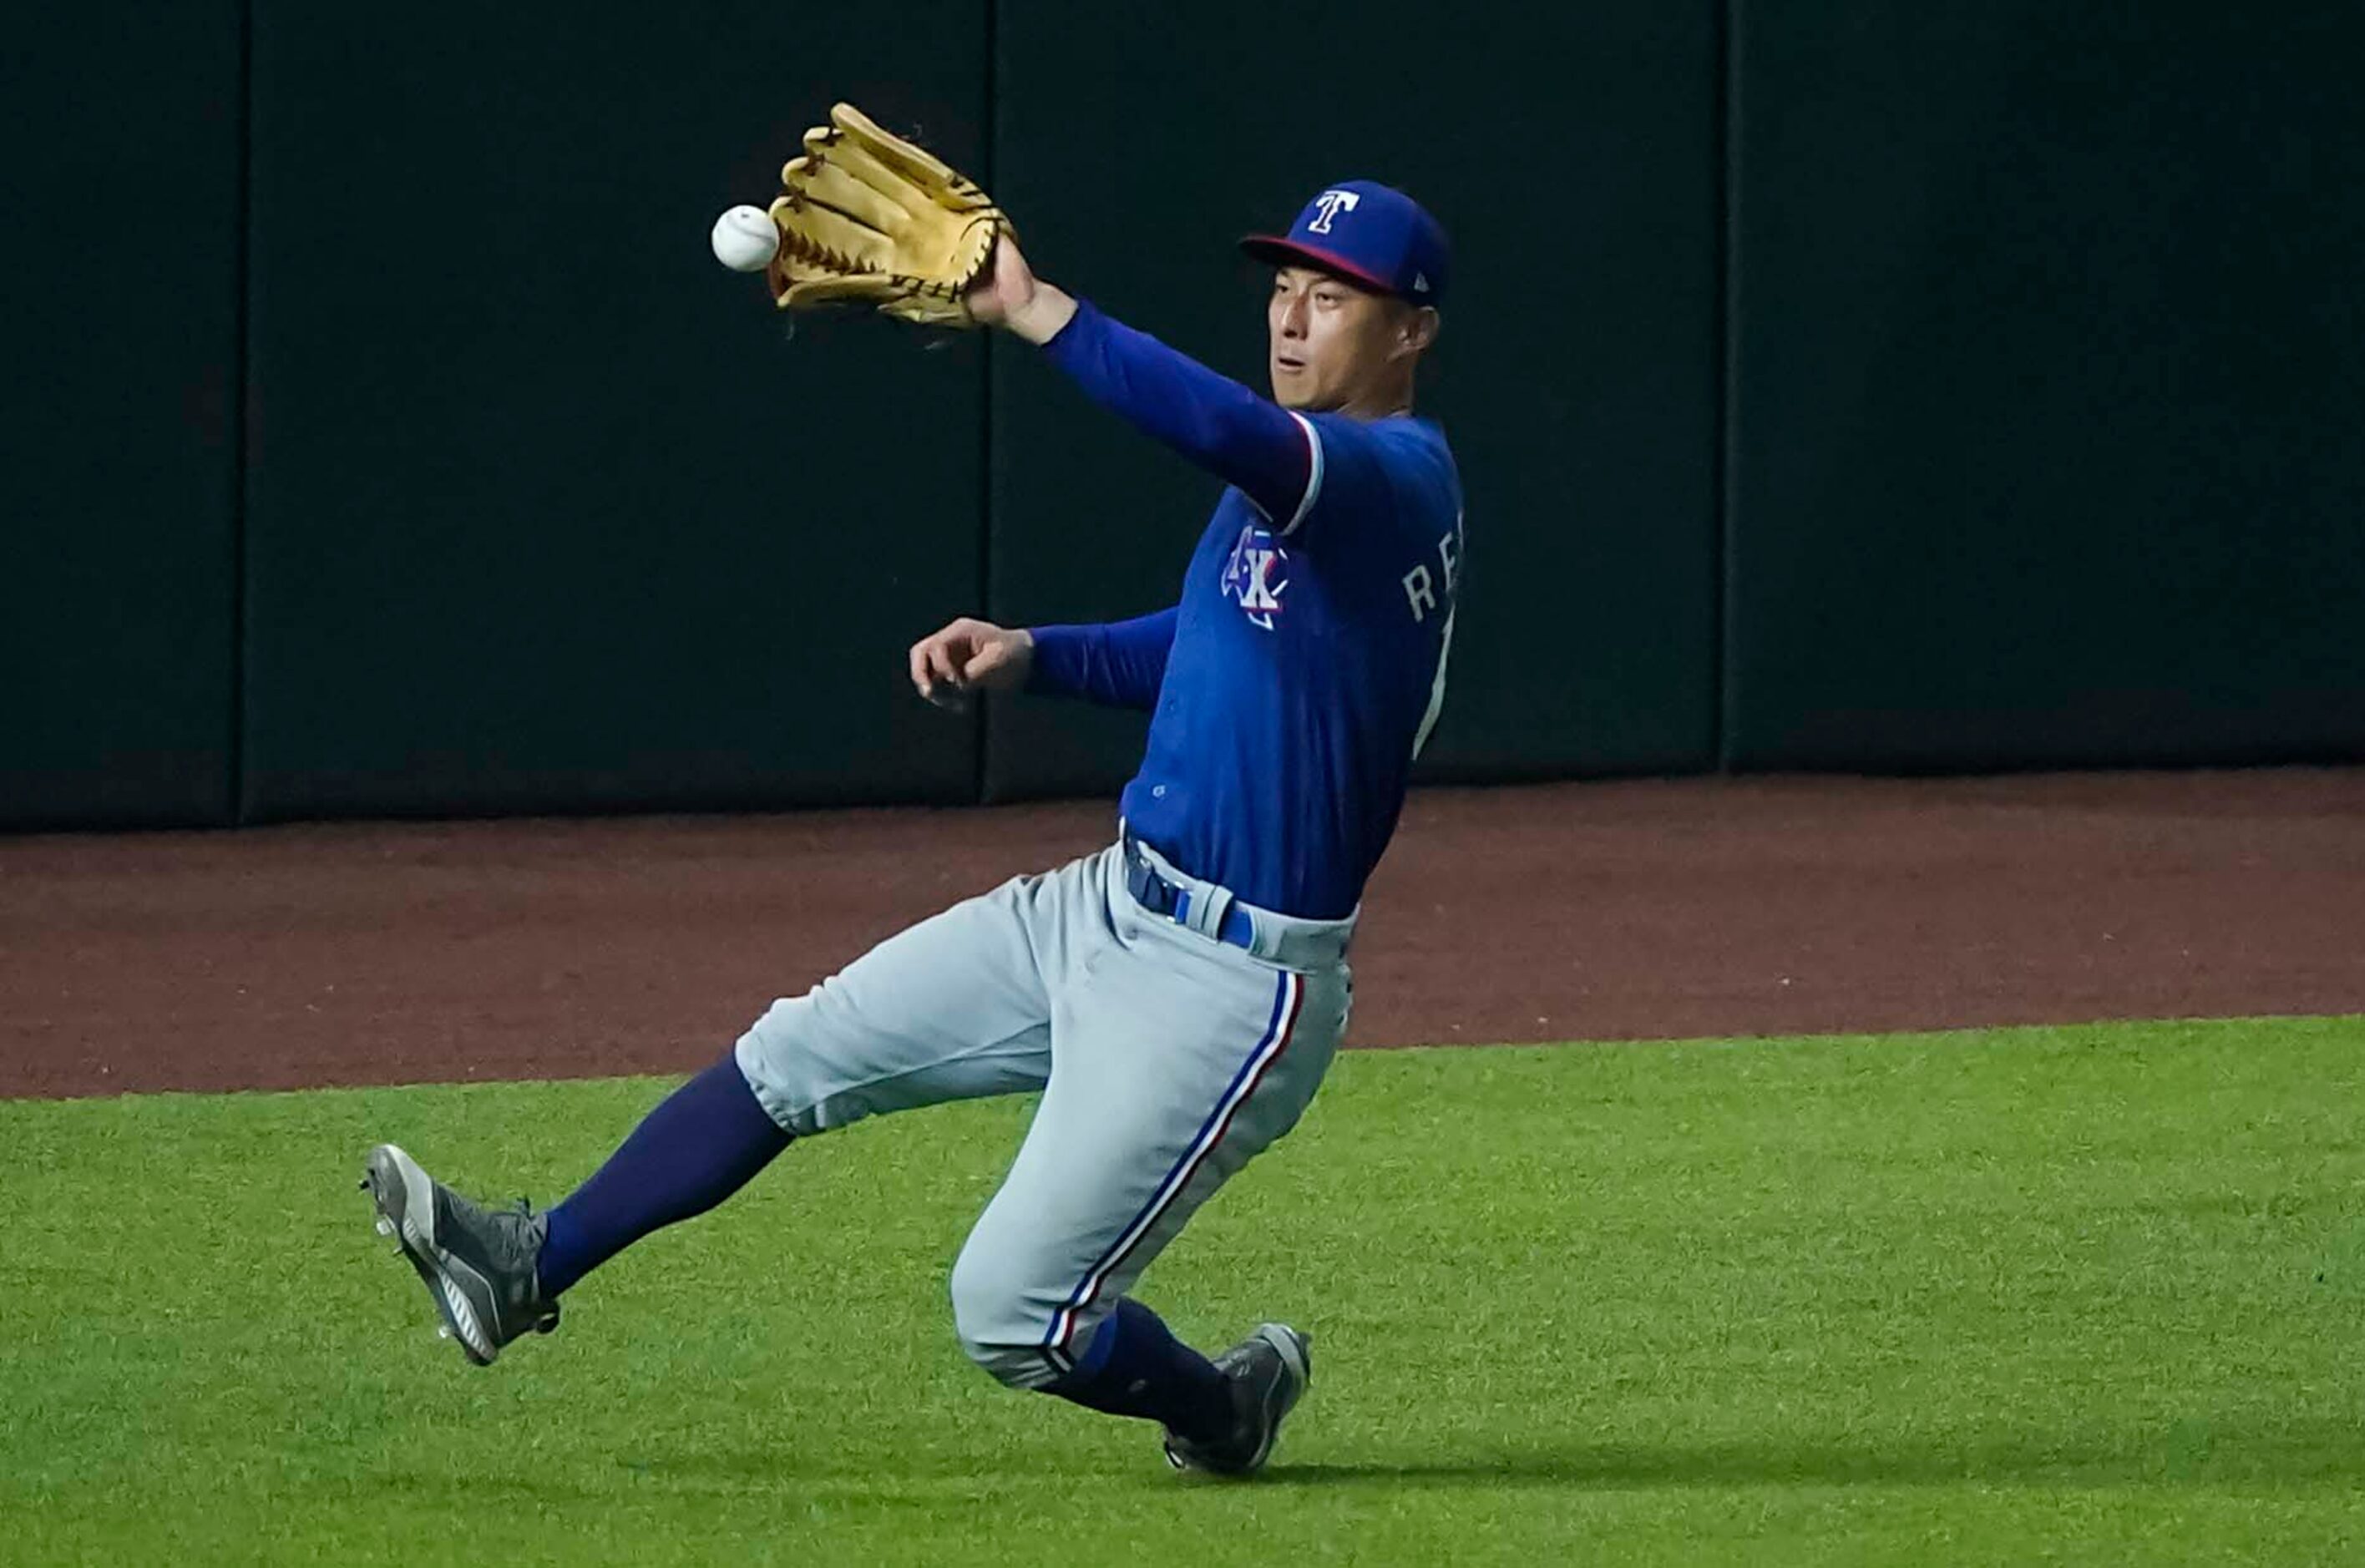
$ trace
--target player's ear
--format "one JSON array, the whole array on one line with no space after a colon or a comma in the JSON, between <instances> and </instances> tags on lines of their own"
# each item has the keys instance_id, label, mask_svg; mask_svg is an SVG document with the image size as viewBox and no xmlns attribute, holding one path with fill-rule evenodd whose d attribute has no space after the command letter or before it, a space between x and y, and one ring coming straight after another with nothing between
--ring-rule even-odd
<instances>
[{"instance_id":1,"label":"player's ear","mask_svg":"<svg viewBox=\"0 0 2365 1568\"><path fill-rule=\"evenodd\" d=\"M1440 312L1433 307L1406 308L1397 322L1398 353L1424 353L1434 342L1442 326Z\"/></svg>"}]
</instances>

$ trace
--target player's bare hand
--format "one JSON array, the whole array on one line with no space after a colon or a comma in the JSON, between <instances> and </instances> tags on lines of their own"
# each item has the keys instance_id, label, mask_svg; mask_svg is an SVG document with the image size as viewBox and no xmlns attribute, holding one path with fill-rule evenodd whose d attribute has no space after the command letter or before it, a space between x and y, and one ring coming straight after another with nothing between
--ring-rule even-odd
<instances>
[{"instance_id":1,"label":"player's bare hand","mask_svg":"<svg viewBox=\"0 0 2365 1568\"><path fill-rule=\"evenodd\" d=\"M1006 629L975 618L959 618L912 645L909 656L911 678L920 696L936 705L957 711L965 708L968 692L979 690L1014 690L1024 685L1033 661L1032 633L1023 629Z\"/></svg>"},{"instance_id":2,"label":"player's bare hand","mask_svg":"<svg viewBox=\"0 0 2365 1568\"><path fill-rule=\"evenodd\" d=\"M1019 336L1038 344L1048 341L1073 316L1076 307L1071 297L1036 277L1012 236L1005 233L998 240L991 265L965 297L970 310L981 324L1003 326Z\"/></svg>"}]
</instances>

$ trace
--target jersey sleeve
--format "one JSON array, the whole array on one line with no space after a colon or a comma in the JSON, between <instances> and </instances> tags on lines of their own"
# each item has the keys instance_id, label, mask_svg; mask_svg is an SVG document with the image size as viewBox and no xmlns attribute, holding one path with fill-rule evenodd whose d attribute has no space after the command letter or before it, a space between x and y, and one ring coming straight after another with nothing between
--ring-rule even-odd
<instances>
[{"instance_id":1,"label":"jersey sleeve","mask_svg":"<svg viewBox=\"0 0 2365 1568\"><path fill-rule=\"evenodd\" d=\"M1078 299L1075 316L1045 346L1046 354L1091 398L1195 464L1237 487L1279 529L1301 521L1320 481L1318 448L1312 423L1149 336L1114 320L1086 300Z\"/></svg>"},{"instance_id":2,"label":"jersey sleeve","mask_svg":"<svg viewBox=\"0 0 2365 1568\"><path fill-rule=\"evenodd\" d=\"M1303 504L1293 521L1277 530L1293 546L1320 551L1323 536L1341 528L1408 527L1424 512L1424 478L1416 452L1383 425L1339 414L1316 414L1305 420L1313 449L1312 475Z\"/></svg>"},{"instance_id":3,"label":"jersey sleeve","mask_svg":"<svg viewBox=\"0 0 2365 1568\"><path fill-rule=\"evenodd\" d=\"M1035 647L1026 689L1029 693L1080 697L1104 705L1148 710L1155 706L1163 680L1176 626L1176 606L1149 615L1112 623L1046 626L1030 629Z\"/></svg>"}]
</instances>

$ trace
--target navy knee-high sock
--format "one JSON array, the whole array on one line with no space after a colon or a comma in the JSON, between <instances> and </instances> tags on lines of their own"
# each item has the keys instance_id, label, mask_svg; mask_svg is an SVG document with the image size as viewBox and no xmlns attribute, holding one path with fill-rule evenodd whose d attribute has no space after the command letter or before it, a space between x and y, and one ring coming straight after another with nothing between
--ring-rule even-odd
<instances>
[{"instance_id":1,"label":"navy knee-high sock","mask_svg":"<svg viewBox=\"0 0 2365 1568\"><path fill-rule=\"evenodd\" d=\"M1151 1309L1126 1298L1103 1321L1069 1373L1048 1386L1046 1391L1101 1412L1158 1420L1180 1436L1201 1441L1216 1440L1230 1431L1236 1417L1228 1380L1206 1359L1177 1339Z\"/></svg>"},{"instance_id":2,"label":"navy knee-high sock","mask_svg":"<svg viewBox=\"0 0 2365 1568\"><path fill-rule=\"evenodd\" d=\"M704 1213L745 1183L792 1141L758 1103L732 1055L728 1054L671 1094L646 1116L602 1166L569 1197L548 1212L548 1231L538 1259L539 1285L545 1296L555 1297L619 1250L662 1226Z\"/></svg>"}]
</instances>

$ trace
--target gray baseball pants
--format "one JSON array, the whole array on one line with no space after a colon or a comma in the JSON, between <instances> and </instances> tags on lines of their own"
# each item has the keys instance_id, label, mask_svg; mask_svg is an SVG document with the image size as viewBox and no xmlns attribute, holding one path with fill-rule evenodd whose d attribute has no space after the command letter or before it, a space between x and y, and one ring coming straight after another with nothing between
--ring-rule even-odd
<instances>
[{"instance_id":1,"label":"gray baseball pants","mask_svg":"<svg viewBox=\"0 0 2365 1568\"><path fill-rule=\"evenodd\" d=\"M735 1058L760 1103L780 1126L803 1137L882 1113L963 1099L1041 1090L1043 1098L1005 1181L971 1231L950 1276L955 1325L967 1353L1007 1384L1037 1388L1057 1380L1145 1269L1225 1181L1295 1125L1326 1071L1349 1019L1352 978L1344 958L1353 922L1307 922L1250 909L1254 952L1213 938L1231 896L1148 855L1172 883L1192 889L1196 929L1148 911L1126 888L1125 850L1115 846L1046 874L1018 878L892 936L801 997L777 1001L736 1043Z\"/></svg>"}]
</instances>

